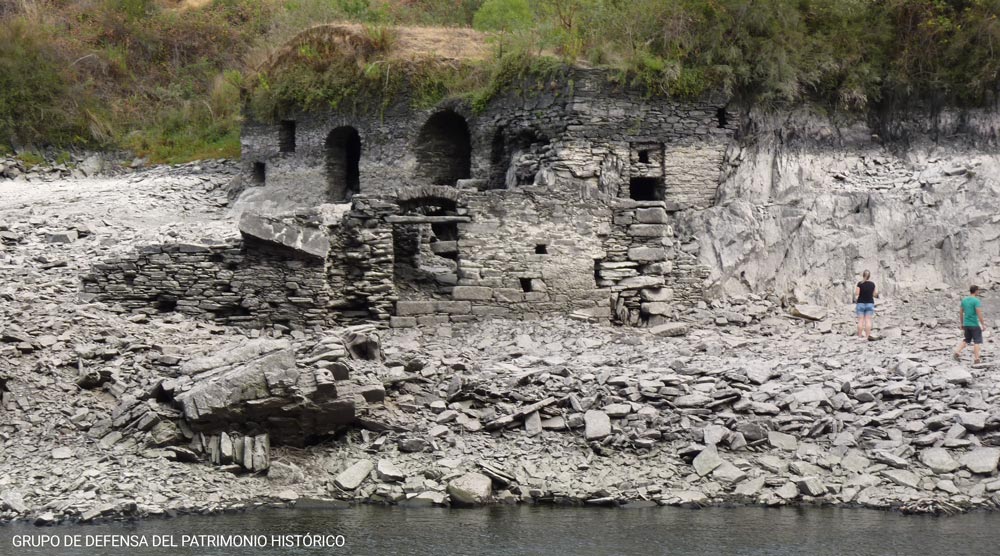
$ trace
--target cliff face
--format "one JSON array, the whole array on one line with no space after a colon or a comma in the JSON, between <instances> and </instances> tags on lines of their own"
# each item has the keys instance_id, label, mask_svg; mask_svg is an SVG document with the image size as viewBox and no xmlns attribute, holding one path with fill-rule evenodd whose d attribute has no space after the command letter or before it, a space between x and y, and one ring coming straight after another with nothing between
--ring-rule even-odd
<instances>
[{"instance_id":1,"label":"cliff face","mask_svg":"<svg viewBox=\"0 0 1000 556\"><path fill-rule=\"evenodd\" d=\"M696 240L700 261L714 269L707 283L714 293L729 295L767 291L823 303L849 302L853 286L863 269L870 269L883 293L1000 283L1000 163L997 141L1000 119L996 113L943 113L936 116L915 115L874 124L856 121L843 123L809 111L768 115L749 109L744 117L742 138L728 150L715 206L701 211L687 211L679 215L678 235Z\"/></svg>"}]
</instances>

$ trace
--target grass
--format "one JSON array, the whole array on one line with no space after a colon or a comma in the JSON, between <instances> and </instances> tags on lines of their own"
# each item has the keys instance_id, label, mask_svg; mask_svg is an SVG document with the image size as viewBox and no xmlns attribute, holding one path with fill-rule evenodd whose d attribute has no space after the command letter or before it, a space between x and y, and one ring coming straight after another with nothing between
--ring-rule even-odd
<instances>
[{"instance_id":1,"label":"grass","mask_svg":"<svg viewBox=\"0 0 1000 556\"><path fill-rule=\"evenodd\" d=\"M717 91L743 102L767 105L810 102L829 110L867 111L931 105L991 106L997 102L1000 82L1000 0L670 0L250 0L208 0L175 10L152 0L21 0L0 12L0 143L127 148L156 162L180 162L200 157L237 156L243 103L258 117L273 118L298 108L328 108L347 111L382 111L402 97L422 109L452 97L465 98L478 110L510 86L527 78L564 79L559 68L576 64L608 68L620 83L646 88L649 94L689 98ZM313 25L332 22L355 22L338 36L294 38ZM469 28L474 24L496 32L486 38Z\"/></svg>"}]
</instances>

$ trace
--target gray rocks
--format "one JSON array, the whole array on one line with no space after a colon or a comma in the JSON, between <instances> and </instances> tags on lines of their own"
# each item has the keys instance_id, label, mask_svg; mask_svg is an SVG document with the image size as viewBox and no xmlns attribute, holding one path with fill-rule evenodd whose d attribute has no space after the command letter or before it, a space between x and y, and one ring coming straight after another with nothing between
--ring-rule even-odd
<instances>
[{"instance_id":1,"label":"gray rocks","mask_svg":"<svg viewBox=\"0 0 1000 556\"><path fill-rule=\"evenodd\" d=\"M801 494L815 497L818 496L825 495L827 491L822 481L815 477L804 477L796 481L796 486Z\"/></svg>"},{"instance_id":2,"label":"gray rocks","mask_svg":"<svg viewBox=\"0 0 1000 556\"><path fill-rule=\"evenodd\" d=\"M683 336L687 334L689 330L688 325L681 323L668 323L655 326L650 328L649 331L652 335L671 337Z\"/></svg>"},{"instance_id":3,"label":"gray rocks","mask_svg":"<svg viewBox=\"0 0 1000 556\"><path fill-rule=\"evenodd\" d=\"M595 440L601 440L611 434L611 424L609 416L605 412L594 410L589 410L584 414L585 432L585 437L588 441Z\"/></svg>"},{"instance_id":4,"label":"gray rocks","mask_svg":"<svg viewBox=\"0 0 1000 556\"><path fill-rule=\"evenodd\" d=\"M798 444L797 440L794 436L776 431L769 431L767 437L770 445L776 448L787 451L793 451L797 448Z\"/></svg>"},{"instance_id":5,"label":"gray rocks","mask_svg":"<svg viewBox=\"0 0 1000 556\"><path fill-rule=\"evenodd\" d=\"M406 476L392 461L382 459L384 460L379 460L376 466L376 474L379 480L386 482L400 482L405 480Z\"/></svg>"},{"instance_id":6,"label":"gray rocks","mask_svg":"<svg viewBox=\"0 0 1000 556\"><path fill-rule=\"evenodd\" d=\"M966 468L973 473L980 474L992 474L997 468L1000 457L1000 449L996 448L977 448L962 456L959 460L962 466Z\"/></svg>"},{"instance_id":7,"label":"gray rocks","mask_svg":"<svg viewBox=\"0 0 1000 556\"><path fill-rule=\"evenodd\" d=\"M309 256L325 259L330 249L330 239L319 221L310 222L300 218L269 216L245 212L240 219L239 228L244 237L280 245Z\"/></svg>"},{"instance_id":8,"label":"gray rocks","mask_svg":"<svg viewBox=\"0 0 1000 556\"><path fill-rule=\"evenodd\" d=\"M49 243L72 243L78 239L78 234L76 230L66 230L64 231L52 232L46 235L46 241Z\"/></svg>"},{"instance_id":9,"label":"gray rocks","mask_svg":"<svg viewBox=\"0 0 1000 556\"><path fill-rule=\"evenodd\" d=\"M490 478L480 473L467 473L453 480L448 484L447 491L451 498L453 503L460 505L478 505L488 502L492 496L492 482Z\"/></svg>"},{"instance_id":10,"label":"gray rocks","mask_svg":"<svg viewBox=\"0 0 1000 556\"><path fill-rule=\"evenodd\" d=\"M256 340L223 349L211 357L195 359L181 366L182 373L191 375L190 381L180 380L164 385L172 392L180 391L175 396L187 421L195 431L212 432L223 430L236 430L250 422L265 426L276 443L302 445L306 436L323 433L354 420L354 401L349 397L339 397L335 380L328 371L298 368L290 344L280 341Z\"/></svg>"},{"instance_id":11,"label":"gray rocks","mask_svg":"<svg viewBox=\"0 0 1000 556\"><path fill-rule=\"evenodd\" d=\"M356 462L342 472L335 478L334 482L336 486L344 490L355 490L360 486L373 470L374 464L369 460L361 460Z\"/></svg>"},{"instance_id":12,"label":"gray rocks","mask_svg":"<svg viewBox=\"0 0 1000 556\"><path fill-rule=\"evenodd\" d=\"M707 447L698 454L693 461L693 465L698 476L704 476L710 473L723 464L723 460L719 455L715 446L713 445Z\"/></svg>"},{"instance_id":13,"label":"gray rocks","mask_svg":"<svg viewBox=\"0 0 1000 556\"><path fill-rule=\"evenodd\" d=\"M910 471L901 469L891 469L882 472L882 475L899 485L902 486L915 489L919 487L920 479L918 475Z\"/></svg>"},{"instance_id":14,"label":"gray rocks","mask_svg":"<svg viewBox=\"0 0 1000 556\"><path fill-rule=\"evenodd\" d=\"M814 321L820 321L827 317L827 309L822 306L806 304L796 304L789 311L792 316Z\"/></svg>"}]
</instances>

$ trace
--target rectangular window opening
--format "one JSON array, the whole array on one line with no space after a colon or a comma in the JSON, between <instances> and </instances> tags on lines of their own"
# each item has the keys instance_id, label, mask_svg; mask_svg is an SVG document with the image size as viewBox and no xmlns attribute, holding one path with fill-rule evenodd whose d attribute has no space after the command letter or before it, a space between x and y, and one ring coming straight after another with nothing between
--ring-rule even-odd
<instances>
[{"instance_id":1,"label":"rectangular window opening","mask_svg":"<svg viewBox=\"0 0 1000 556\"><path fill-rule=\"evenodd\" d=\"M643 150L638 152L638 159L640 163L647 164L650 162L650 152L647 150Z\"/></svg>"},{"instance_id":2,"label":"rectangular window opening","mask_svg":"<svg viewBox=\"0 0 1000 556\"><path fill-rule=\"evenodd\" d=\"M532 292L532 278L519 278L520 285L523 292Z\"/></svg>"},{"instance_id":3,"label":"rectangular window opening","mask_svg":"<svg viewBox=\"0 0 1000 556\"><path fill-rule=\"evenodd\" d=\"M535 249L535 254L546 254L548 253L546 244L536 244Z\"/></svg>"},{"instance_id":4,"label":"rectangular window opening","mask_svg":"<svg viewBox=\"0 0 1000 556\"><path fill-rule=\"evenodd\" d=\"M665 199L665 189L663 181L659 178L639 177L634 177L630 179L629 188L629 195L631 199L639 201L660 201Z\"/></svg>"},{"instance_id":5,"label":"rectangular window opening","mask_svg":"<svg viewBox=\"0 0 1000 556\"><path fill-rule=\"evenodd\" d=\"M296 121L292 120L282 120L279 135L279 148L280 152L285 153L294 152L296 148Z\"/></svg>"},{"instance_id":6,"label":"rectangular window opening","mask_svg":"<svg viewBox=\"0 0 1000 556\"><path fill-rule=\"evenodd\" d=\"M264 184L266 179L266 164L263 162L255 162L253 165L253 179L254 183L260 184Z\"/></svg>"}]
</instances>

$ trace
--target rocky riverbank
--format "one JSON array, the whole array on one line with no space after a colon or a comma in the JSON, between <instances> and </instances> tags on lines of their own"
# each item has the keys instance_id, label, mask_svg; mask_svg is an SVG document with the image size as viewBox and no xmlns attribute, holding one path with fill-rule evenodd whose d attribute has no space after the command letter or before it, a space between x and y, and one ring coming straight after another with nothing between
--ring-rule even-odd
<instances>
[{"instance_id":1,"label":"rocky riverbank","mask_svg":"<svg viewBox=\"0 0 1000 556\"><path fill-rule=\"evenodd\" d=\"M235 169L222 162L179 168L156 168L119 179L80 179L37 184L16 180L0 183L0 519L38 522L212 511L308 499L414 504L508 503L709 505L721 503L854 505L915 511L952 511L996 507L1000 485L1000 389L989 345L982 365L954 362L949 351L959 339L953 317L960 291L900 291L879 304L877 341L854 339L852 316L847 306L803 307L776 296L745 295L691 309L669 332L686 336L658 336L647 331L554 317L535 321L491 321L404 330L355 329L243 331L188 319L174 313L132 314L80 294L80 277L93 262L149 243L221 241L236 234L224 189ZM330 377L340 398L354 402L353 423L318 423L297 443L271 442L266 471L211 446L198 428L225 420L191 414L181 394L237 368L253 342L273 346L248 351L285 354L257 368L313 387ZM297 393L277 395L270 381L261 398L240 394L249 411L264 399L287 408ZM360 333L367 348L350 349Z\"/></svg>"}]
</instances>

